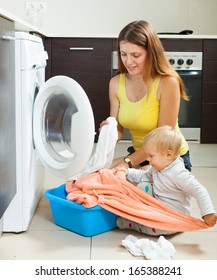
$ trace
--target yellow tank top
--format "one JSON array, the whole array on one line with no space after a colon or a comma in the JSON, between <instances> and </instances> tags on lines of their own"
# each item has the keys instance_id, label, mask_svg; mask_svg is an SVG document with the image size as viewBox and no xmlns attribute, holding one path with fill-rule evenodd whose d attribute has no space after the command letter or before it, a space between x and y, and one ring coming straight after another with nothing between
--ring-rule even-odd
<instances>
[{"instance_id":1,"label":"yellow tank top","mask_svg":"<svg viewBox=\"0 0 217 280\"><path fill-rule=\"evenodd\" d=\"M125 74L120 74L119 82L118 97L120 106L119 108L118 121L123 127L128 129L131 135L133 146L135 150L141 149L143 139L149 132L156 128L157 128L160 109L160 103L157 97L157 93L159 84L161 77L156 77L153 82L148 94L145 95L142 99L137 102L133 102L129 100L126 93L125 82ZM178 125L178 121L177 119L176 130L181 134L183 139L182 143L182 147L180 155L184 155L189 149L188 144L185 139L180 130Z\"/></svg>"}]
</instances>

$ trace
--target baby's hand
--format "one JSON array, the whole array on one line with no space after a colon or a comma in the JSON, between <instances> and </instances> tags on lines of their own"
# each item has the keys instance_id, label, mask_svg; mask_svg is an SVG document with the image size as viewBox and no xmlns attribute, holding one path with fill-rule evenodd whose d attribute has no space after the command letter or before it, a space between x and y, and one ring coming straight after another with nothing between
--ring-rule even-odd
<instances>
[{"instance_id":1,"label":"baby's hand","mask_svg":"<svg viewBox=\"0 0 217 280\"><path fill-rule=\"evenodd\" d=\"M126 177L128 174L128 168L121 166L117 168L114 168L115 171L120 171L124 173Z\"/></svg>"},{"instance_id":2,"label":"baby's hand","mask_svg":"<svg viewBox=\"0 0 217 280\"><path fill-rule=\"evenodd\" d=\"M208 214L204 216L203 217L204 222L211 227L215 226L217 221L217 214L215 213L211 213L213 214Z\"/></svg>"}]
</instances>

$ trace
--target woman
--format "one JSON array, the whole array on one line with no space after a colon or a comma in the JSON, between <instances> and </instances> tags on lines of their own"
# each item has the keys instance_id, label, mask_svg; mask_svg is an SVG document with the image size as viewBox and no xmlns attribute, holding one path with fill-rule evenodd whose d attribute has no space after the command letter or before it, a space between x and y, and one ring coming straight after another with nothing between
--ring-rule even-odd
<instances>
[{"instance_id":1,"label":"woman","mask_svg":"<svg viewBox=\"0 0 217 280\"><path fill-rule=\"evenodd\" d=\"M184 84L180 77L170 64L164 53L163 47L154 29L145 21L135 21L127 25L120 33L118 39L118 70L117 75L112 78L109 85L110 111L110 115L116 118L118 122L118 131L119 139L121 139L124 128L128 128L132 138L133 147L128 148L129 155L125 158L116 160L115 167L122 165L133 167L143 166L147 164L145 152L142 147L143 138L152 130L159 126L166 125L172 126L181 134L178 124L178 115L180 103L180 98L187 100L189 99L185 92ZM182 147L180 155L183 159L186 167L191 172L191 165L189 155L189 148L187 143L182 134ZM101 126L108 122L102 121Z\"/></svg>"}]
</instances>

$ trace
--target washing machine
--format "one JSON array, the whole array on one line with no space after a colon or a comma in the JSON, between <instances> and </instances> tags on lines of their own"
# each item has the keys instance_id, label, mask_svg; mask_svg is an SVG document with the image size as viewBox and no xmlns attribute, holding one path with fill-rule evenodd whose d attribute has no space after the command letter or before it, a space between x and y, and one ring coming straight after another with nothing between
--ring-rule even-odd
<instances>
[{"instance_id":1,"label":"washing machine","mask_svg":"<svg viewBox=\"0 0 217 280\"><path fill-rule=\"evenodd\" d=\"M82 87L75 81L69 77L61 76L54 77L45 82L45 71L47 56L41 38L24 32L16 32L15 50L16 52L16 124L16 176L17 192L15 196L3 216L3 232L19 232L26 231L28 228L42 193L45 167L47 168L57 176L64 178L63 182L79 172L85 165L89 159L93 150L95 133L94 118L92 108L88 98Z\"/></svg>"}]
</instances>

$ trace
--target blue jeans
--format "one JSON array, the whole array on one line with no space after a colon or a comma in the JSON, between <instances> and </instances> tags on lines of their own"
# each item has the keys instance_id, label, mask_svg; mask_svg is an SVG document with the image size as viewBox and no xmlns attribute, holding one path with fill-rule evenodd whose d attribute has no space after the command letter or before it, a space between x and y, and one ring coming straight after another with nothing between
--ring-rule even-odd
<instances>
[{"instance_id":1,"label":"blue jeans","mask_svg":"<svg viewBox=\"0 0 217 280\"><path fill-rule=\"evenodd\" d=\"M191 167L192 167L190 159L190 154L188 150L187 153L181 156L181 158L182 158L184 162L185 168L191 172Z\"/></svg>"}]
</instances>

